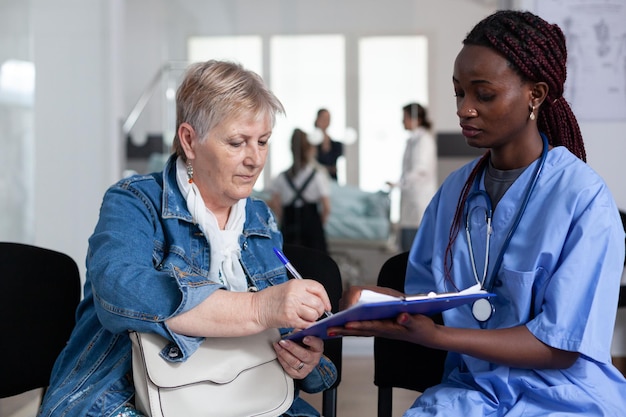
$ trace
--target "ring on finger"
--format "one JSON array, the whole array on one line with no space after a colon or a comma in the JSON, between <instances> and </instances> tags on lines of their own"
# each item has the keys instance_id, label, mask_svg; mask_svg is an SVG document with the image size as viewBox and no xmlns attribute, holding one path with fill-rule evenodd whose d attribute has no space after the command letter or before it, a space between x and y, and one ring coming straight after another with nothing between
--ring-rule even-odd
<instances>
[{"instance_id":1,"label":"ring on finger","mask_svg":"<svg viewBox=\"0 0 626 417\"><path fill-rule=\"evenodd\" d=\"M295 369L298 371L302 370L302 369L304 366L305 365L304 362L300 362L300 363Z\"/></svg>"}]
</instances>

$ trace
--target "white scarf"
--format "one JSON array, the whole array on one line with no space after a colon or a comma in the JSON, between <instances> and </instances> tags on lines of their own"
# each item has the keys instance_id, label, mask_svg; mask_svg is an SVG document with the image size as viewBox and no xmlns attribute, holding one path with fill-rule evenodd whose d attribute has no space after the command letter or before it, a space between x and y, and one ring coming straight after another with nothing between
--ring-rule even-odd
<instances>
[{"instance_id":1,"label":"white scarf","mask_svg":"<svg viewBox=\"0 0 626 417\"><path fill-rule=\"evenodd\" d=\"M204 234L209 244L210 250L210 261L209 278L213 281L225 285L229 290L243 292L248 288L246 276L240 262L241 249L239 245L239 237L242 233L245 220L246 199L241 199L232 207L224 230L219 229L216 217L205 205L199 190L194 183L189 183L185 164L179 156L176 162L176 175L178 187L186 200L188 209L192 216L193 220Z\"/></svg>"}]
</instances>

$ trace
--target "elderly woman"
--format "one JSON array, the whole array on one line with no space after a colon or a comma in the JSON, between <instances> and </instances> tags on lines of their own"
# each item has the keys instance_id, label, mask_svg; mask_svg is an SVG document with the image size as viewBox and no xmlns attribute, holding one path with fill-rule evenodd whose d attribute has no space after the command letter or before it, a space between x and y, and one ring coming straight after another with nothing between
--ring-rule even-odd
<instances>
[{"instance_id":1,"label":"elderly woman","mask_svg":"<svg viewBox=\"0 0 626 417\"><path fill-rule=\"evenodd\" d=\"M69 343L58 357L39 416L142 416L141 412L134 409L129 330L159 334L175 344L171 361L184 361L193 354L205 337L245 336L271 328L306 328L332 306L322 285L313 280L288 280L285 270L271 249L282 246L282 238L272 213L262 201L249 198L254 184L264 167L276 114L284 112L281 103L267 88L259 76L231 62L208 61L190 66L177 93L177 127L173 153L162 172L124 179L110 188L104 196L98 223L89 241L84 299L77 310L77 323ZM280 365L296 382L296 387L306 392L319 392L331 386L336 378L336 367L323 356L323 340L313 337L304 339L303 345L281 340L274 345ZM317 416L317 411L297 395L286 416Z\"/></svg>"}]
</instances>

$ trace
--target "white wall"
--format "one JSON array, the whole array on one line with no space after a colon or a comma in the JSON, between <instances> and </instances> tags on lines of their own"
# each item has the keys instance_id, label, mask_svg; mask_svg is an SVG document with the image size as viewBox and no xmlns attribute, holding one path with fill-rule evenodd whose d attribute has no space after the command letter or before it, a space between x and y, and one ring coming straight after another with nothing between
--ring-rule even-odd
<instances>
[{"instance_id":1,"label":"white wall","mask_svg":"<svg viewBox=\"0 0 626 417\"><path fill-rule=\"evenodd\" d=\"M120 160L117 127L115 99L122 87L116 75L118 70L114 66L116 53L113 41L117 41L111 32L116 26L117 17L111 18L110 12L119 6L119 1L77 0L31 0L31 31L36 71L35 121L35 225L34 244L66 252L76 260L82 271L86 252L87 240L95 225L103 192L109 184L119 177Z\"/></svg>"},{"instance_id":2,"label":"white wall","mask_svg":"<svg viewBox=\"0 0 626 417\"><path fill-rule=\"evenodd\" d=\"M626 113L621 121L609 122L580 122L580 126L585 142L588 164L593 168L604 178L612 192L620 209L626 210L626 185L624 185L624 166L623 157L626 153ZM536 0L518 0L517 7L535 11ZM585 115L576 115L583 120Z\"/></svg>"}]
</instances>

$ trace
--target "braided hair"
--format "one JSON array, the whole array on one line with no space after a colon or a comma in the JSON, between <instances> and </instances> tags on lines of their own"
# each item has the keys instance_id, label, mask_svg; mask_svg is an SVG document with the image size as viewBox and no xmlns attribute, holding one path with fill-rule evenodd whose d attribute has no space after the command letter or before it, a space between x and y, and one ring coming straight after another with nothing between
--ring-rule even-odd
<instances>
[{"instance_id":1,"label":"braided hair","mask_svg":"<svg viewBox=\"0 0 626 417\"><path fill-rule=\"evenodd\" d=\"M463 45L473 45L487 47L497 52L507 60L510 67L525 81L547 83L549 91L546 98L540 107L537 116L537 128L546 135L550 144L554 146L565 146L581 160L586 161L586 156L583 139L577 120L563 94L567 70L567 54L565 37L558 25L549 23L538 16L529 12L509 10L500 10L482 20L471 30L463 41ZM445 276L449 278L452 262L452 247L461 226L461 219L466 199L477 176L489 161L489 150L479 161L468 178L461 193L451 228L444 261Z\"/></svg>"},{"instance_id":2,"label":"braided hair","mask_svg":"<svg viewBox=\"0 0 626 417\"><path fill-rule=\"evenodd\" d=\"M578 123L569 105L563 97L564 86L566 78L566 70L567 53L565 36L557 24L550 24L538 16L528 12L501 10L484 19L472 29L463 42L464 45L475 45L489 47L507 59L512 69L518 73L524 81L546 82L549 88L548 94L538 113L538 127L548 138L550 144L554 146L565 146L573 153L585 162L586 158L583 141Z\"/></svg>"}]
</instances>

